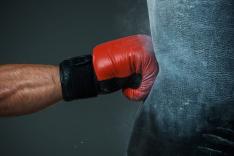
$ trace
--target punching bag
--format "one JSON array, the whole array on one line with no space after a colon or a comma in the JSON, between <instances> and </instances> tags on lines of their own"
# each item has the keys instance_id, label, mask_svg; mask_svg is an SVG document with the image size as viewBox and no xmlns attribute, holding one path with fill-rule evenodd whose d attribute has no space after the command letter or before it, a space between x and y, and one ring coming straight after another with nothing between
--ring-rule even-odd
<instances>
[{"instance_id":1,"label":"punching bag","mask_svg":"<svg viewBox=\"0 0 234 156\"><path fill-rule=\"evenodd\" d=\"M150 94L144 104L143 108L136 121L133 130L128 150L128 156L193 156L198 155L196 149L202 141L201 134L217 127L233 128L234 120L234 0L148 0L148 5L150 24L155 53L159 64L159 73Z\"/></svg>"}]
</instances>

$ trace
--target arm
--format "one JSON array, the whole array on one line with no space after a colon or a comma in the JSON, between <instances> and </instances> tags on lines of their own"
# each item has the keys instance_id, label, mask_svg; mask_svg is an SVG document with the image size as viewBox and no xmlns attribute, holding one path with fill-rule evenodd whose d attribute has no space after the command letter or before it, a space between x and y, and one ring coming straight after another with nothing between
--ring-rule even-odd
<instances>
[{"instance_id":1,"label":"arm","mask_svg":"<svg viewBox=\"0 0 234 156\"><path fill-rule=\"evenodd\" d=\"M35 112L55 103L62 99L61 87L60 83L59 72L59 67L54 66L50 65L34 65L20 64L22 65L15 64L10 65L0 65L0 116L20 115Z\"/></svg>"},{"instance_id":2,"label":"arm","mask_svg":"<svg viewBox=\"0 0 234 156\"><path fill-rule=\"evenodd\" d=\"M0 65L0 116L20 115L32 113L40 110L61 100L68 101L85 98L94 97L100 94L107 94L122 89L125 96L132 100L140 101L145 99L150 91L158 72L158 68L157 61L154 55L152 42L150 37L145 35L133 35L104 43L97 46L93 49L93 55L87 55L71 58L60 63L59 67L50 65L30 65L24 64Z\"/></svg>"}]
</instances>

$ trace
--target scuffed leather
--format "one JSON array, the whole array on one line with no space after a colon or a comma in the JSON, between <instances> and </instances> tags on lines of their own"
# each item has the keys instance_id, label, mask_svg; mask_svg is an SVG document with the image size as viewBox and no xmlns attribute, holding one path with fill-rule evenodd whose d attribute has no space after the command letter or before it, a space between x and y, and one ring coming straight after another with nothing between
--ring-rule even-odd
<instances>
[{"instance_id":1,"label":"scuffed leather","mask_svg":"<svg viewBox=\"0 0 234 156\"><path fill-rule=\"evenodd\" d=\"M218 127L233 128L234 114L234 8L234 0L148 0L148 5L152 36L157 57L160 69L157 79L149 96L145 102L143 110L139 115L134 127L128 151L128 156L193 156L197 155L196 147L200 144L203 139L201 136L204 131Z\"/></svg>"}]
</instances>

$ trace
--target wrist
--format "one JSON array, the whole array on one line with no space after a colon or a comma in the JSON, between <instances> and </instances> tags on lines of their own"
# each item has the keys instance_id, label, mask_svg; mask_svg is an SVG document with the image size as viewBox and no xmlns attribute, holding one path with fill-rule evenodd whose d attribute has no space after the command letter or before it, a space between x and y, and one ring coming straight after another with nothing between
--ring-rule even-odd
<instances>
[{"instance_id":1,"label":"wrist","mask_svg":"<svg viewBox=\"0 0 234 156\"><path fill-rule=\"evenodd\" d=\"M60 77L62 92L63 99L66 101L70 101L76 99L84 98L93 97L97 96L98 92L98 90L96 78L93 67L92 60L92 56L90 55L83 55L85 56L76 57L66 60L65 60L61 63L60 64Z\"/></svg>"},{"instance_id":2,"label":"wrist","mask_svg":"<svg viewBox=\"0 0 234 156\"><path fill-rule=\"evenodd\" d=\"M52 66L51 70L52 70L51 74L54 91L55 97L56 95L57 100L61 100L63 98L62 94L62 90L60 78L60 74L59 67L57 66Z\"/></svg>"}]
</instances>

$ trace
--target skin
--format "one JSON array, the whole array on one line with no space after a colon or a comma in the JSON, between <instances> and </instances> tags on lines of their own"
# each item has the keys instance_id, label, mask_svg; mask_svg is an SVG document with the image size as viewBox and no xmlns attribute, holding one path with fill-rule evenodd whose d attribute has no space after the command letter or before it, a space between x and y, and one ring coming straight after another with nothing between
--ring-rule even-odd
<instances>
[{"instance_id":1,"label":"skin","mask_svg":"<svg viewBox=\"0 0 234 156\"><path fill-rule=\"evenodd\" d=\"M36 112L57 102L62 100L62 93L59 72L59 67L51 65L43 65L21 64L11 64L9 65L0 65L0 116L13 116L27 114L31 113Z\"/></svg>"}]
</instances>

